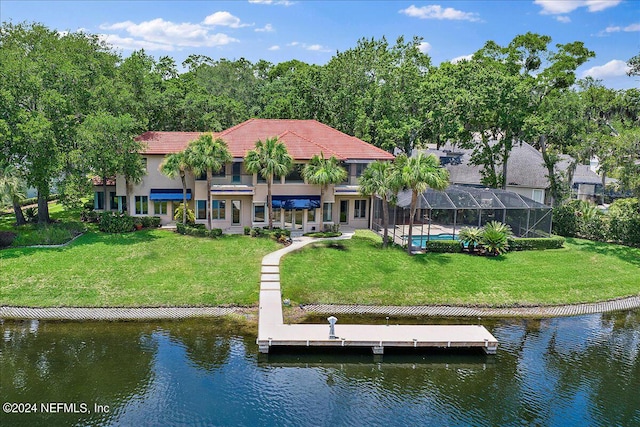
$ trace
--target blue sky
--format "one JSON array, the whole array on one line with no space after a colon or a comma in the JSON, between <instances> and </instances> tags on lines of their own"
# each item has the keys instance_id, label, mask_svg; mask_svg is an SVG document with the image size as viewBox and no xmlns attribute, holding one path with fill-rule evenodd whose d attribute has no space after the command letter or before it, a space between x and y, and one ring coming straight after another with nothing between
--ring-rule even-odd
<instances>
[{"instance_id":1,"label":"blue sky","mask_svg":"<svg viewBox=\"0 0 640 427\"><path fill-rule=\"evenodd\" d=\"M640 52L640 2L636 0L552 0L482 1L326 1L254 0L219 1L29 1L1 0L0 5L0 20L13 22L36 21L61 31L75 31L79 29L101 35L125 56L140 48L157 57L169 55L179 64L190 54L201 54L215 58L237 59L243 57L253 62L263 59L276 63L292 59L324 65L337 51L343 51L355 46L358 39L385 36L392 43L399 36L423 38L423 50L430 55L435 64L472 54L489 39L505 45L516 35L530 31L551 36L553 44L580 40L597 55L577 71L580 78L590 75L603 81L606 86L620 89L640 86L640 79L625 75L627 60Z\"/></svg>"}]
</instances>

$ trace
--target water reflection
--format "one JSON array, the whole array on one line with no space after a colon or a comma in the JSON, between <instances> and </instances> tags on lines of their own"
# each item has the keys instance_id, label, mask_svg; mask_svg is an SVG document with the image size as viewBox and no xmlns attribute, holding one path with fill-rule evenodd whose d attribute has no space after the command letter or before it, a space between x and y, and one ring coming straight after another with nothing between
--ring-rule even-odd
<instances>
[{"instance_id":1,"label":"water reflection","mask_svg":"<svg viewBox=\"0 0 640 427\"><path fill-rule=\"evenodd\" d=\"M370 353L282 352L259 359L254 334L239 331L238 326L214 320L154 323L91 323L5 322L2 326L3 341L0 350L0 393L3 402L86 402L110 405L110 414L0 414L0 425L317 425L487 425L640 425L640 310L570 318L531 320L482 320L501 343L497 356L491 358L478 353L432 351L388 353L378 362Z\"/></svg>"}]
</instances>

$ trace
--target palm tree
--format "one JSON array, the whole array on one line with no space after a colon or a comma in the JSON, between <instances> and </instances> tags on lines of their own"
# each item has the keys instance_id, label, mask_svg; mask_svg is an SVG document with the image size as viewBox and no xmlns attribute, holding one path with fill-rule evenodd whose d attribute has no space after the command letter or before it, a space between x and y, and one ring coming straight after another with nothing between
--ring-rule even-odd
<instances>
[{"instance_id":1,"label":"palm tree","mask_svg":"<svg viewBox=\"0 0 640 427\"><path fill-rule=\"evenodd\" d=\"M482 238L482 230L477 227L464 227L460 229L458 236L460 240L465 244L469 251L469 253L475 253L476 247L481 244Z\"/></svg>"},{"instance_id":2,"label":"palm tree","mask_svg":"<svg viewBox=\"0 0 640 427\"><path fill-rule=\"evenodd\" d=\"M160 172L172 179L174 179L179 176L181 180L183 189L183 214L182 223L186 225L186 214L187 208L186 197L187 199L186 172L188 169L188 165L186 161L186 157L184 151L170 154L166 156L160 167Z\"/></svg>"},{"instance_id":3,"label":"palm tree","mask_svg":"<svg viewBox=\"0 0 640 427\"><path fill-rule=\"evenodd\" d=\"M481 240L488 253L496 256L508 251L509 247L508 240L512 235L512 231L510 226L497 221L491 221L486 223L481 232L482 235Z\"/></svg>"},{"instance_id":4,"label":"palm tree","mask_svg":"<svg viewBox=\"0 0 640 427\"><path fill-rule=\"evenodd\" d=\"M367 197L376 196L380 197L382 201L383 231L383 248L387 248L388 242L389 212L389 203L393 202L400 187L400 184L397 179L397 175L394 171L394 163L379 161L374 161L365 169L360 179L360 194Z\"/></svg>"},{"instance_id":5,"label":"palm tree","mask_svg":"<svg viewBox=\"0 0 640 427\"><path fill-rule=\"evenodd\" d=\"M212 210L211 191L213 174L219 172L224 168L225 164L234 160L225 141L220 138L213 139L212 134L205 134L200 136L197 140L191 142L185 151L186 161L196 177L206 172L207 192L207 213L208 229L211 230L212 226Z\"/></svg>"},{"instance_id":6,"label":"palm tree","mask_svg":"<svg viewBox=\"0 0 640 427\"><path fill-rule=\"evenodd\" d=\"M339 163L338 159L333 156L327 159L321 151L320 155L314 155L302 170L302 176L310 184L320 186L320 196L321 218L323 222L324 208L324 195L329 186L333 184L337 184L343 181L347 178L347 171Z\"/></svg>"},{"instance_id":7,"label":"palm tree","mask_svg":"<svg viewBox=\"0 0 640 427\"><path fill-rule=\"evenodd\" d=\"M273 176L285 176L291 169L294 161L287 151L286 146L275 137L264 139L266 141L258 140L255 145L255 149L248 151L245 157L245 168L252 173L257 173L267 181L267 199L269 222L269 229L273 229L272 190Z\"/></svg>"},{"instance_id":8,"label":"palm tree","mask_svg":"<svg viewBox=\"0 0 640 427\"><path fill-rule=\"evenodd\" d=\"M417 203L418 195L424 192L429 188L437 190L443 190L449 185L449 174L447 170L441 167L438 159L433 155L425 155L422 152L415 157L407 158L406 155L401 155L396 158L396 162L400 179L403 187L412 191L412 195L410 209L408 238L407 252L411 253L413 230L414 219L417 209Z\"/></svg>"},{"instance_id":9,"label":"palm tree","mask_svg":"<svg viewBox=\"0 0 640 427\"><path fill-rule=\"evenodd\" d=\"M25 197L24 190L26 186L24 181L20 174L19 170L12 164L7 163L5 164L0 164L0 204L12 205L16 218L16 225L22 225L27 224L19 201Z\"/></svg>"}]
</instances>

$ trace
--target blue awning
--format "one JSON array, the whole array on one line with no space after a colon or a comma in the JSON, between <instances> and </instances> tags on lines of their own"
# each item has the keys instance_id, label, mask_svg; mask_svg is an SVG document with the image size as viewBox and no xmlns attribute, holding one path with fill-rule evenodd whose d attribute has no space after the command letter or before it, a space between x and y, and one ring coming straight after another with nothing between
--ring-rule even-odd
<instances>
[{"instance_id":1,"label":"blue awning","mask_svg":"<svg viewBox=\"0 0 640 427\"><path fill-rule=\"evenodd\" d=\"M150 194L150 200L155 201L183 201L183 189L151 189ZM186 199L191 201L191 189L187 189L187 195Z\"/></svg>"},{"instance_id":2,"label":"blue awning","mask_svg":"<svg viewBox=\"0 0 640 427\"><path fill-rule=\"evenodd\" d=\"M308 196L272 196L272 208L293 209L301 210L304 209L314 209L320 207L320 196Z\"/></svg>"}]
</instances>

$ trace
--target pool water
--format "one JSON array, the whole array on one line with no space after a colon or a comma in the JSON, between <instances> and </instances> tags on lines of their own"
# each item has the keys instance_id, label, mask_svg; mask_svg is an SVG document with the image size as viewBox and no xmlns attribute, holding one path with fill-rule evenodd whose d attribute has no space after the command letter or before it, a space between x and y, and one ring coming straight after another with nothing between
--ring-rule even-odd
<instances>
[{"instance_id":1,"label":"pool water","mask_svg":"<svg viewBox=\"0 0 640 427\"><path fill-rule=\"evenodd\" d=\"M412 236L412 246L416 247L417 246L424 248L426 247L426 242L429 241L455 240L459 240L458 235L452 234L434 234L430 235L426 235Z\"/></svg>"}]
</instances>

